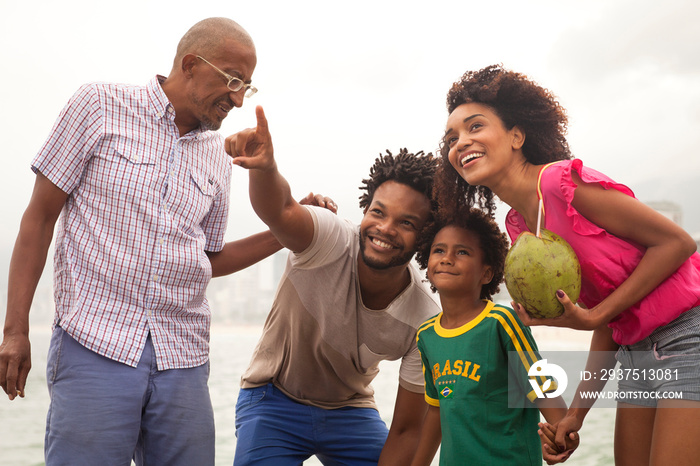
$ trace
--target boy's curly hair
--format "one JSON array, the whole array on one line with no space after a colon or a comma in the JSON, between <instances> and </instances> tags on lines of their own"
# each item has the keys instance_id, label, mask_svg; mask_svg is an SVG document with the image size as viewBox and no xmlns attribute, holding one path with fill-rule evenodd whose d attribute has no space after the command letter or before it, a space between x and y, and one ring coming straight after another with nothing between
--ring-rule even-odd
<instances>
[{"instance_id":1,"label":"boy's curly hair","mask_svg":"<svg viewBox=\"0 0 700 466\"><path fill-rule=\"evenodd\" d=\"M447 109L449 115L459 106L466 103L479 103L487 106L495 112L509 130L517 125L522 129L526 137L522 150L526 160L531 164L540 165L555 161L573 158L566 137L568 121L565 111L551 92L543 88L523 74L507 70L499 65L492 65L477 71L468 71L458 81L453 84L447 95ZM495 210L494 195L489 188L482 186L471 186L457 174L448 159L449 148L443 139L440 144L441 159L437 172L435 191L438 203L446 209L454 211L457 204L465 201L469 205L484 208L493 214Z\"/></svg>"},{"instance_id":2,"label":"boy's curly hair","mask_svg":"<svg viewBox=\"0 0 700 466\"><path fill-rule=\"evenodd\" d=\"M479 239L479 246L483 253L483 260L485 264L491 266L494 275L490 282L482 286L480 294L480 299L489 299L501 290L499 286L503 281L505 258L509 248L509 241L505 233L500 230L495 220L486 211L462 205L456 212L454 217L441 208L435 218L426 225L418 241L416 259L422 270L427 268L432 244L437 233L446 226L455 226L475 233ZM431 283L431 291L437 291Z\"/></svg>"},{"instance_id":3,"label":"boy's curly hair","mask_svg":"<svg viewBox=\"0 0 700 466\"><path fill-rule=\"evenodd\" d=\"M364 211L371 203L376 189L385 182L392 180L406 185L427 196L433 206L432 198L433 190L433 179L437 165L437 159L432 153L424 154L422 150L414 154L403 147L395 157L388 149L385 155L380 154L371 168L369 178L362 180L363 185L358 188L367 191L359 197L359 205Z\"/></svg>"}]
</instances>

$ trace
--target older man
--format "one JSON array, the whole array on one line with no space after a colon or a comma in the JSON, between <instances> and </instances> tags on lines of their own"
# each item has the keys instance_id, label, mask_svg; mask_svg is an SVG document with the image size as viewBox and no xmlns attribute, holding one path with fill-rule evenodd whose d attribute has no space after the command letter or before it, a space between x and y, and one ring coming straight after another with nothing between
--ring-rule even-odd
<instances>
[{"instance_id":1,"label":"older man","mask_svg":"<svg viewBox=\"0 0 700 466\"><path fill-rule=\"evenodd\" d=\"M131 464L194 465L214 464L214 421L208 389L210 312L204 291L212 275L243 268L281 248L269 232L238 243L223 243L228 214L231 165L217 130L228 113L257 91L250 83L257 62L253 40L236 22L223 18L208 18L194 25L181 39L169 77L155 76L147 85L87 84L71 98L32 164L36 177L33 194L23 217L10 266L7 314L0 354L0 384L11 399L23 394L30 365L28 313L59 215L54 266L56 310L47 371L50 400L45 447L47 464Z\"/></svg>"}]
</instances>

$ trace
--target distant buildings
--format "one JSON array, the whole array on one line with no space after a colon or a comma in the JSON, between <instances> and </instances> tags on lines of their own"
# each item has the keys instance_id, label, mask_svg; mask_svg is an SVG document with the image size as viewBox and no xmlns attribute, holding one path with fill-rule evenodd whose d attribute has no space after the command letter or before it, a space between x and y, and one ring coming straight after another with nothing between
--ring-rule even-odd
<instances>
[{"instance_id":1,"label":"distant buildings","mask_svg":"<svg viewBox=\"0 0 700 466\"><path fill-rule=\"evenodd\" d=\"M278 284L284 270L288 254L288 250L281 250L268 258L248 268L226 277L216 278L211 281L207 289L207 295L212 311L212 325L231 325L242 324L253 325L262 324L269 313Z\"/></svg>"}]
</instances>

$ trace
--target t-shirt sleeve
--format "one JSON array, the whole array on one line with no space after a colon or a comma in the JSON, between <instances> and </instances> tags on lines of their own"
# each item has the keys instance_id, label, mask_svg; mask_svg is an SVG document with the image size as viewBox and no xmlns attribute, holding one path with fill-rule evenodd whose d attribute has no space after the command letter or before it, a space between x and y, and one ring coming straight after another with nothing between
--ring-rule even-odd
<instances>
[{"instance_id":1,"label":"t-shirt sleeve","mask_svg":"<svg viewBox=\"0 0 700 466\"><path fill-rule=\"evenodd\" d=\"M426 354L424 341L420 339L420 333L417 337L417 347L420 352L424 382L425 399L427 403L433 406L439 407L439 400L433 377L432 368Z\"/></svg>"},{"instance_id":2,"label":"t-shirt sleeve","mask_svg":"<svg viewBox=\"0 0 700 466\"><path fill-rule=\"evenodd\" d=\"M531 383L533 379L542 392L555 391L556 383L549 377L530 377L529 373L531 366L541 359L536 343L529 328L525 327L513 310L504 306L499 306L494 309L493 313L498 315L498 319L500 323L499 329L501 339L504 343L508 356L509 371L521 393L525 394L528 400L532 402L538 397Z\"/></svg>"},{"instance_id":3,"label":"t-shirt sleeve","mask_svg":"<svg viewBox=\"0 0 700 466\"><path fill-rule=\"evenodd\" d=\"M423 368L421 360L421 354L416 344L414 343L409 351L402 359L399 371L399 382L402 387L414 393L422 393L424 389Z\"/></svg>"},{"instance_id":4,"label":"t-shirt sleeve","mask_svg":"<svg viewBox=\"0 0 700 466\"><path fill-rule=\"evenodd\" d=\"M103 132L102 110L99 97L95 88L90 85L84 85L75 93L60 113L47 139L32 162L32 170L46 176L50 181L67 194L71 193L80 183L86 165Z\"/></svg>"},{"instance_id":5,"label":"t-shirt sleeve","mask_svg":"<svg viewBox=\"0 0 700 466\"><path fill-rule=\"evenodd\" d=\"M314 232L311 244L304 251L290 254L291 263L296 267L305 268L314 268L331 262L351 250L351 241L359 241L358 236L354 233L359 229L348 221L341 218L327 209L305 205L304 207L310 212L314 223Z\"/></svg>"},{"instance_id":6,"label":"t-shirt sleeve","mask_svg":"<svg viewBox=\"0 0 700 466\"><path fill-rule=\"evenodd\" d=\"M392 306L392 313L404 326L405 332L396 334L408 339L406 345L407 349L402 358L399 374L400 378L399 383L406 389L415 393L424 393L424 383L423 368L421 360L421 353L417 346L417 335L425 325L430 323L440 311L438 304L428 293L416 270L411 267L411 272L413 283L410 293L401 296L401 301L396 301Z\"/></svg>"}]
</instances>

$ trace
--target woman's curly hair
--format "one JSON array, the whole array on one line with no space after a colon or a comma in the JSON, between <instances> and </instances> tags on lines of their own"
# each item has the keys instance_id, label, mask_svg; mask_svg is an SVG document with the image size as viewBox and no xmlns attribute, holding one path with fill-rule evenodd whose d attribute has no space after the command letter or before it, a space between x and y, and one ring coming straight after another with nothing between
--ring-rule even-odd
<instances>
[{"instance_id":1,"label":"woman's curly hair","mask_svg":"<svg viewBox=\"0 0 700 466\"><path fill-rule=\"evenodd\" d=\"M522 151L527 162L536 165L572 158L566 137L568 121L565 111L550 91L543 88L522 74L507 70L499 65L492 65L477 71L468 71L458 81L453 84L447 95L447 109L449 115L459 106L466 103L478 103L488 106L501 119L508 131L516 125L522 129L526 136ZM449 148L443 139L440 144L441 159L438 167L435 185L435 195L441 207L454 211L463 200L469 205L485 209L493 215L495 210L494 195L489 188L482 186L472 186L459 176L448 160Z\"/></svg>"},{"instance_id":2,"label":"woman's curly hair","mask_svg":"<svg viewBox=\"0 0 700 466\"><path fill-rule=\"evenodd\" d=\"M371 168L369 178L362 180L363 185L358 188L367 191L360 196L359 206L364 210L371 204L376 189L385 182L392 180L404 184L425 195L431 200L431 205L436 205L432 202L433 188L433 179L437 165L437 159L432 153L424 154L422 150L414 154L403 147L395 157L388 149L385 155L380 154Z\"/></svg>"},{"instance_id":3,"label":"woman's curly hair","mask_svg":"<svg viewBox=\"0 0 700 466\"><path fill-rule=\"evenodd\" d=\"M434 219L429 222L421 233L417 246L416 260L422 270L427 268L431 247L435 237L440 230L447 226L455 226L475 233L479 239L479 246L483 254L483 260L486 265L491 266L494 275L490 282L482 286L480 299L489 299L501 290L499 286L503 281L505 258L509 248L509 241L506 234L502 232L494 219L486 212L482 210L463 205L452 215L441 208ZM435 288L431 283L431 289L435 292Z\"/></svg>"}]
</instances>

